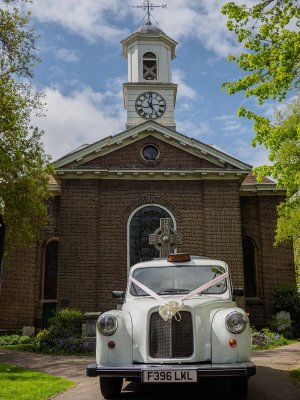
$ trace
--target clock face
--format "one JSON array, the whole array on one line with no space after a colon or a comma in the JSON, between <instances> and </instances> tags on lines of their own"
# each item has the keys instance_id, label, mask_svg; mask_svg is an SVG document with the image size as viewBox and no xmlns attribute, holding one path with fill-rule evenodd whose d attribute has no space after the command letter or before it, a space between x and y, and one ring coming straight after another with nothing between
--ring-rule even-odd
<instances>
[{"instance_id":1,"label":"clock face","mask_svg":"<svg viewBox=\"0 0 300 400\"><path fill-rule=\"evenodd\" d=\"M135 107L137 112L142 118L150 120L151 119L156 119L162 116L166 109L166 103L163 97L159 94L155 92L145 92L138 96L135 103Z\"/></svg>"}]
</instances>

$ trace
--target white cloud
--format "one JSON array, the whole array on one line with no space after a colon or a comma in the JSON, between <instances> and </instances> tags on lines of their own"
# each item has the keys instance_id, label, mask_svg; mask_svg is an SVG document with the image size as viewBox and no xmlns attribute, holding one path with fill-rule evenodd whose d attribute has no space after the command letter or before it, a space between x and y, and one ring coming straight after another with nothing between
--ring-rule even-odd
<instances>
[{"instance_id":1,"label":"white cloud","mask_svg":"<svg viewBox=\"0 0 300 400\"><path fill-rule=\"evenodd\" d=\"M241 138L236 143L235 149L235 153L238 154L238 158L249 164L254 166L255 167L266 164L266 165L270 165L271 164L269 159L268 158L268 151L262 146L253 147L246 141Z\"/></svg>"},{"instance_id":2,"label":"white cloud","mask_svg":"<svg viewBox=\"0 0 300 400\"><path fill-rule=\"evenodd\" d=\"M201 141L204 141L205 136L210 134L211 132L211 128L209 122L205 121L201 121L195 123L190 120L181 120L176 123L176 129L181 133L189 137L194 137Z\"/></svg>"},{"instance_id":3,"label":"white cloud","mask_svg":"<svg viewBox=\"0 0 300 400\"><path fill-rule=\"evenodd\" d=\"M119 103L119 94L114 92L112 82L110 82L110 88L104 93L95 92L91 88L86 87L80 91L75 91L68 95L64 95L59 88L44 88L47 110L45 118L34 118L32 122L41 129L45 131L43 138L46 152L51 155L54 160L85 144L89 144L97 141L109 135L117 133L125 129L125 111L124 113L122 102Z\"/></svg>"},{"instance_id":4,"label":"white cloud","mask_svg":"<svg viewBox=\"0 0 300 400\"><path fill-rule=\"evenodd\" d=\"M242 125L240 121L239 122L239 117L235 115L221 115L223 116L218 116L214 119L219 122L219 128L222 130L231 132L239 130L239 132L242 128Z\"/></svg>"},{"instance_id":5,"label":"white cloud","mask_svg":"<svg viewBox=\"0 0 300 400\"><path fill-rule=\"evenodd\" d=\"M101 40L116 44L132 32L122 26L128 26L128 18L133 19L135 24L139 23L144 12L140 9L130 7L136 2L124 2L124 0L62 0L35 0L30 7L33 13L33 17L42 22L55 23L83 37L91 42ZM239 46L233 34L226 29L226 17L221 14L221 8L228 0L173 0L168 5L167 10L158 9L152 12L165 33L179 41L186 38L197 38L206 49L212 50L216 54L223 57L236 50Z\"/></svg>"},{"instance_id":6,"label":"white cloud","mask_svg":"<svg viewBox=\"0 0 300 400\"><path fill-rule=\"evenodd\" d=\"M61 49L56 50L55 54L57 58L64 61L65 62L69 63L78 62L80 59L79 55L79 51L65 48L61 48Z\"/></svg>"},{"instance_id":7,"label":"white cloud","mask_svg":"<svg viewBox=\"0 0 300 400\"><path fill-rule=\"evenodd\" d=\"M104 1L92 0L86 0L82 1L74 0L36 0L29 6L32 11L33 17L38 19L40 22L55 23L69 30L82 36L89 41L92 42L100 38L109 42L116 42L120 39L128 34L128 30L120 28L116 22L123 18L127 13L126 7L124 7L124 2L120 0L108 0Z\"/></svg>"}]
</instances>

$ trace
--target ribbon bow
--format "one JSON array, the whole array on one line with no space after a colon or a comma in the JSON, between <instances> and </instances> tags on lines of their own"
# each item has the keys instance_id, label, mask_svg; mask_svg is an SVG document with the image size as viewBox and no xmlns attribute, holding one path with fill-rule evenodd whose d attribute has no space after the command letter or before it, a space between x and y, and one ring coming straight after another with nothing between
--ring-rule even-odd
<instances>
[{"instance_id":1,"label":"ribbon bow","mask_svg":"<svg viewBox=\"0 0 300 400\"><path fill-rule=\"evenodd\" d=\"M183 302L178 303L177 301L170 301L159 307L159 313L163 320L167 322L167 321L173 319L173 315L177 321L181 321L181 316L179 312L179 311L183 310L184 306Z\"/></svg>"}]
</instances>

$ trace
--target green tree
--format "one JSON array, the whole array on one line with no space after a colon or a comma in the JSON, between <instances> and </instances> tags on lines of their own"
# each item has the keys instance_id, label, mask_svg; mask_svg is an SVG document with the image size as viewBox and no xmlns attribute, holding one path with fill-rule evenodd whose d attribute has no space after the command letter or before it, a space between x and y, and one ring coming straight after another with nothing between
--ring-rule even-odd
<instances>
[{"instance_id":1,"label":"green tree","mask_svg":"<svg viewBox=\"0 0 300 400\"><path fill-rule=\"evenodd\" d=\"M299 23L300 10L297 0L267 0L258 2L250 8L245 5L237 5L233 2L227 3L221 11L228 16L227 28L236 34L238 40L246 50L238 55L229 57L229 61L235 61L240 69L246 72L241 78L233 82L225 82L222 86L230 95L243 90L246 97L254 96L260 105L270 99L281 101L286 97L287 93L298 88L299 84L300 54L300 40ZM275 118L274 122L243 107L239 108L238 115L253 120L255 133L253 140L253 145L264 145L269 151L269 158L272 163L272 166L261 166L254 171L259 180L265 175L271 175L278 182L278 186L287 188L287 201L279 205L276 238L276 243L284 242L300 235L300 200L298 195L300 186L300 99L298 95L294 100L290 101L284 110L275 112Z\"/></svg>"},{"instance_id":2,"label":"green tree","mask_svg":"<svg viewBox=\"0 0 300 400\"><path fill-rule=\"evenodd\" d=\"M270 98L281 100L285 98L287 92L292 89L298 87L299 83L300 53L300 35L299 31L300 25L300 10L297 0L264 0L249 8L245 5L237 5L233 2L227 3L222 9L222 13L228 16L227 28L236 34L238 41L248 50L237 56L229 56L229 61L235 61L241 70L250 72L237 81L224 83L223 87L227 88L229 95L244 90L246 97L255 96L260 104Z\"/></svg>"},{"instance_id":3,"label":"green tree","mask_svg":"<svg viewBox=\"0 0 300 400\"><path fill-rule=\"evenodd\" d=\"M43 106L40 93L35 92L30 82L34 65L39 61L35 45L36 39L34 32L30 25L30 14L22 7L28 0L0 0L0 211L6 224L6 249L9 250L14 247L27 245L37 236L41 229L47 222L47 208L45 202L48 197L48 178L47 174L51 172L48 156L44 152L41 140L42 132L31 126L31 118L34 114L41 115Z\"/></svg>"}]
</instances>

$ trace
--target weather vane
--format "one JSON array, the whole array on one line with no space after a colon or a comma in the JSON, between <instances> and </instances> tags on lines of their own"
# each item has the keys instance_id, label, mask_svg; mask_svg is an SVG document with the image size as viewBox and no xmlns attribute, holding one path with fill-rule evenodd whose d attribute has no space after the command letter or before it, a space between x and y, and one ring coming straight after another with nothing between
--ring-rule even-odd
<instances>
[{"instance_id":1,"label":"weather vane","mask_svg":"<svg viewBox=\"0 0 300 400\"><path fill-rule=\"evenodd\" d=\"M148 20L149 23L150 21L151 11L155 9L156 8L162 8L166 9L167 8L167 4L156 5L149 0L145 0L143 3L143 5L137 6L131 6L134 8L141 8L145 11L146 11L147 16Z\"/></svg>"}]
</instances>

